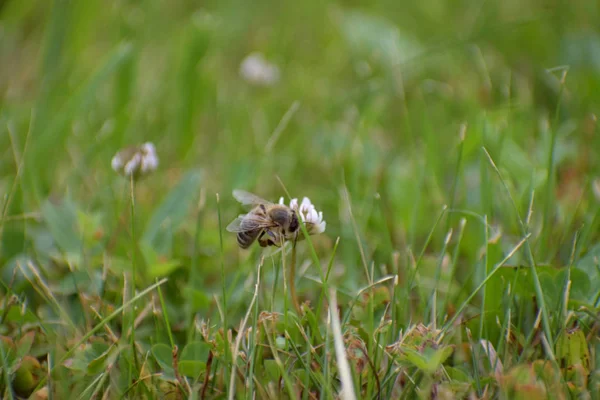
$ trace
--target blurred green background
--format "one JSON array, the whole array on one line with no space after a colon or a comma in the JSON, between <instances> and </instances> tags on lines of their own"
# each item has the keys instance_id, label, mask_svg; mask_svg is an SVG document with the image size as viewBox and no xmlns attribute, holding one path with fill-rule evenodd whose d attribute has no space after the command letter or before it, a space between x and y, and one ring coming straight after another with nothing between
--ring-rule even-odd
<instances>
[{"instance_id":1,"label":"blurred green background","mask_svg":"<svg viewBox=\"0 0 600 400\"><path fill-rule=\"evenodd\" d=\"M128 213L128 182L110 170L110 159L121 147L151 141L158 147L159 169L136 187L135 230L152 251L141 245L142 263L162 265L137 285L163 275L172 276L170 297L178 297L178 288L191 284L209 299L220 290L221 253L230 289L238 286L255 267L259 251L237 252L234 236L223 231L224 251L220 251L216 194L220 194L223 227L242 211L230 192L241 187L274 201L284 194L277 175L293 197L308 196L327 219L327 232L314 240L318 253L326 262L336 238L340 237L333 278L338 285L352 291L366 284L357 237L378 277L394 272L394 254L399 253L402 266L419 253L443 206L484 215L503 234L498 257L522 237L513 209L482 148L486 147L506 180L524 218L534 190L532 225L537 261L563 265L571 255L573 235L581 228L580 251L588 250L598 238L593 179L599 174L599 141L596 120L600 95L600 4L595 1L377 1L129 1L5 0L0 2L0 188L4 209L1 262L4 282L10 282L16 260L35 258L51 278L64 274L64 259L87 271L103 272L109 240L117 238L111 254L125 265L131 253L130 228L118 229L120 217ZM240 76L240 66L245 57L257 51L279 69L279 79L273 85L257 85ZM460 256L465 281L480 262L481 226L468 224ZM448 228L457 226L460 214L450 212L447 221L435 228L428 251L437 256ZM311 280L300 279L301 296L311 299ZM237 292L241 313L248 292ZM117 261L108 268L118 277ZM204 207L197 207L203 190Z\"/></svg>"}]
</instances>

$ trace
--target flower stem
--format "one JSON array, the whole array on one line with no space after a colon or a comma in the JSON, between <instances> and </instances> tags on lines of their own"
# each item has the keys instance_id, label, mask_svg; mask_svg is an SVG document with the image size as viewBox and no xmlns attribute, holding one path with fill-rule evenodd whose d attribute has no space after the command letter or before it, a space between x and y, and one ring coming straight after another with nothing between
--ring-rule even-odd
<instances>
[{"instance_id":1,"label":"flower stem","mask_svg":"<svg viewBox=\"0 0 600 400\"><path fill-rule=\"evenodd\" d=\"M294 306L299 316L301 316L301 309L297 297L295 285L296 260L296 241L294 240L292 247L291 260L289 277L289 281L290 293L292 300Z\"/></svg>"},{"instance_id":2,"label":"flower stem","mask_svg":"<svg viewBox=\"0 0 600 400\"><path fill-rule=\"evenodd\" d=\"M130 212L131 214L130 221L132 245L131 254L131 282L129 298L135 297L136 282L137 276L137 263L136 252L137 246L135 226L135 182L133 174L130 179ZM134 366L137 374L140 371L135 342L135 309L133 306L129 312L130 345L134 362ZM129 373L131 379L132 377L132 366L130 366ZM129 299L123 299L124 302Z\"/></svg>"}]
</instances>

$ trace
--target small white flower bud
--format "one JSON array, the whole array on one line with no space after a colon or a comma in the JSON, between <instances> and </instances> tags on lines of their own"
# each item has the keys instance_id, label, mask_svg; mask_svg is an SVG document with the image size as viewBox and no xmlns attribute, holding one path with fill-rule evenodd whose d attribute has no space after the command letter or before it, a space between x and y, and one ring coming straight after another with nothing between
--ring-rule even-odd
<instances>
[{"instance_id":1,"label":"small white flower bud","mask_svg":"<svg viewBox=\"0 0 600 400\"><path fill-rule=\"evenodd\" d=\"M241 77L249 83L260 86L271 86L277 83L279 80L280 75L279 68L265 59L261 53L252 53L245 58L240 65L240 69L239 72Z\"/></svg>"},{"instance_id":2,"label":"small white flower bud","mask_svg":"<svg viewBox=\"0 0 600 400\"><path fill-rule=\"evenodd\" d=\"M148 142L136 147L134 146L120 150L112 159L111 164L112 169L118 173L127 177L133 177L134 179L138 179L151 173L158 167L158 159L155 147L151 142Z\"/></svg>"}]
</instances>

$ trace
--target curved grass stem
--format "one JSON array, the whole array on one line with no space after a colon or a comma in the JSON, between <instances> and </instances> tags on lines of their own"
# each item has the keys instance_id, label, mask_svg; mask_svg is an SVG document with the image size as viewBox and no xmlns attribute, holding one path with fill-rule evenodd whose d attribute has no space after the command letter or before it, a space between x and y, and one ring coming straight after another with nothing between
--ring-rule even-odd
<instances>
[{"instance_id":1,"label":"curved grass stem","mask_svg":"<svg viewBox=\"0 0 600 400\"><path fill-rule=\"evenodd\" d=\"M289 275L289 282L290 294L294 307L300 317L301 315L301 309L297 298L296 287L295 288L296 262L297 255L296 248L296 241L294 241L292 245L291 259Z\"/></svg>"}]
</instances>

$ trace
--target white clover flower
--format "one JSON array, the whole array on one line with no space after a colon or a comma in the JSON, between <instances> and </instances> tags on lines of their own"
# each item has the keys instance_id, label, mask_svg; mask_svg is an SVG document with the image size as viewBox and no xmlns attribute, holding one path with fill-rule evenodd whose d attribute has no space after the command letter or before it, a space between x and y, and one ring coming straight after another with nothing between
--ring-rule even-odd
<instances>
[{"instance_id":1,"label":"white clover flower","mask_svg":"<svg viewBox=\"0 0 600 400\"><path fill-rule=\"evenodd\" d=\"M324 232L326 228L326 222L323 218L323 213L317 211L315 207L308 197L304 197L300 205L297 198L291 199L289 207L298 212L302 220L306 225L309 235L316 235ZM280 204L285 204L282 196L279 201Z\"/></svg>"},{"instance_id":2,"label":"white clover flower","mask_svg":"<svg viewBox=\"0 0 600 400\"><path fill-rule=\"evenodd\" d=\"M241 77L249 83L261 86L271 86L277 83L279 80L280 75L279 68L275 65L267 61L261 53L254 52L247 56L240 65L239 73Z\"/></svg>"},{"instance_id":3,"label":"white clover flower","mask_svg":"<svg viewBox=\"0 0 600 400\"><path fill-rule=\"evenodd\" d=\"M137 147L133 146L121 150L112 158L111 165L113 170L127 177L133 177L135 180L151 173L158 167L158 159L155 147L150 141Z\"/></svg>"}]
</instances>

